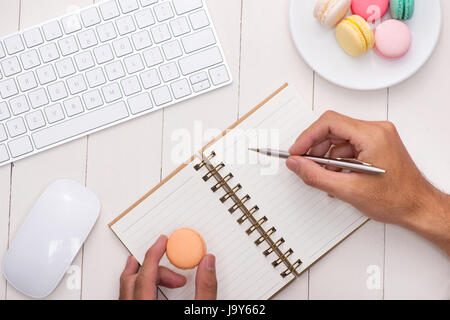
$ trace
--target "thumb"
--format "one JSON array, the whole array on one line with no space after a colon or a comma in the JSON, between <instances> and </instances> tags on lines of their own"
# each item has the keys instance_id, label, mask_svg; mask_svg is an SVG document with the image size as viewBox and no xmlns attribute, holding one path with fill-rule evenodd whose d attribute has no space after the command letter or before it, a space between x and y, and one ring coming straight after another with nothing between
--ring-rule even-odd
<instances>
[{"instance_id":1,"label":"thumb","mask_svg":"<svg viewBox=\"0 0 450 320\"><path fill-rule=\"evenodd\" d=\"M296 173L307 185L317 188L334 196L340 197L350 185L350 174L328 170L316 163L303 157L297 156L290 156L286 162L286 166L292 171Z\"/></svg>"},{"instance_id":2,"label":"thumb","mask_svg":"<svg viewBox=\"0 0 450 320\"><path fill-rule=\"evenodd\" d=\"M196 289L195 300L215 300L217 297L217 284L215 262L215 258L213 254L208 254L203 258L198 267L196 277Z\"/></svg>"}]
</instances>

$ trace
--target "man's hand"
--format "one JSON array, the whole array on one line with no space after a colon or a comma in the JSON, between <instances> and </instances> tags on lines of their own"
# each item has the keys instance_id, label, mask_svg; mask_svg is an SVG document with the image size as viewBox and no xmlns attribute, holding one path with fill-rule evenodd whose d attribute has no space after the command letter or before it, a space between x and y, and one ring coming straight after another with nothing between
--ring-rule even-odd
<instances>
[{"instance_id":1,"label":"man's hand","mask_svg":"<svg viewBox=\"0 0 450 320\"><path fill-rule=\"evenodd\" d=\"M433 241L446 251L450 252L449 234L450 228L450 198L436 189L423 177L408 153L394 125L389 122L369 122L350 118L332 111L328 111L300 135L289 151L293 156L288 159L286 163L289 169L297 173L307 184L320 189L331 195L349 203L373 219L406 227L420 233ZM300 156L305 154L322 157L327 155L331 158L355 158L386 170L387 174L375 175L360 173L345 173L337 168L329 167L324 167Z\"/></svg>"},{"instance_id":2,"label":"man's hand","mask_svg":"<svg viewBox=\"0 0 450 320\"><path fill-rule=\"evenodd\" d=\"M186 278L165 267L159 266L159 263L166 250L167 240L167 236L160 236L153 246L147 252L141 268L139 270L139 264L136 259L131 255L128 259L125 268L120 278L120 295L119 299L124 300L139 299L148 300L152 300L156 299L157 293L157 286L159 285L170 288L178 288L184 286L186 282ZM198 300L211 300L216 299L217 293L217 283L215 269L215 257L209 253L202 260L197 268L196 281L196 294L195 298Z\"/></svg>"}]
</instances>

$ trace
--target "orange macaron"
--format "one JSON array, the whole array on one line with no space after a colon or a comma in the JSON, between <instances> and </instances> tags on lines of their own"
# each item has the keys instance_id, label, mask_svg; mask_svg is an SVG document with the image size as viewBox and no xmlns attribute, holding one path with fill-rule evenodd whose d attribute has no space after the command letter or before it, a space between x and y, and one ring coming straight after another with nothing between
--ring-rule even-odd
<instances>
[{"instance_id":1,"label":"orange macaron","mask_svg":"<svg viewBox=\"0 0 450 320\"><path fill-rule=\"evenodd\" d=\"M170 262L176 267L182 269L192 269L197 266L206 254L206 244L200 234L189 228L182 228L174 231L167 240L166 254Z\"/></svg>"}]
</instances>

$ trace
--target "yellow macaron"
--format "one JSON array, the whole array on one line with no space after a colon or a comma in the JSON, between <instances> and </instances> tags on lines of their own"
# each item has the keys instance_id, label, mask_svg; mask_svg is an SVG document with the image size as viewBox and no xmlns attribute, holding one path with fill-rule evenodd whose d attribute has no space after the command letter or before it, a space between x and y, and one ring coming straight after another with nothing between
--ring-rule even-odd
<instances>
[{"instance_id":1,"label":"yellow macaron","mask_svg":"<svg viewBox=\"0 0 450 320\"><path fill-rule=\"evenodd\" d=\"M365 19L360 16L356 15L351 15L343 20L337 25L336 30L336 38L339 44L343 49L346 53L352 56L360 56L374 47L375 40L373 31L370 26Z\"/></svg>"}]
</instances>

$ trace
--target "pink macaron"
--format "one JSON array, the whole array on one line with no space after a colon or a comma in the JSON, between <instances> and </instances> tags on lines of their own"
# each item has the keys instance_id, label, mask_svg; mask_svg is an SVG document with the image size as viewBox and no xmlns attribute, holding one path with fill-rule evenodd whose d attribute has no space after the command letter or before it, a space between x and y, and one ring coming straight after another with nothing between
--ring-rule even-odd
<instances>
[{"instance_id":1,"label":"pink macaron","mask_svg":"<svg viewBox=\"0 0 450 320\"><path fill-rule=\"evenodd\" d=\"M408 52L411 45L412 38L410 30L406 24L398 20L391 19L385 21L378 26L375 30L375 51L380 55L385 58L390 59L397 59L402 57Z\"/></svg>"},{"instance_id":2,"label":"pink macaron","mask_svg":"<svg viewBox=\"0 0 450 320\"><path fill-rule=\"evenodd\" d=\"M352 0L351 8L353 13L362 17L368 22L373 23L383 17L387 11L389 7L389 0Z\"/></svg>"}]
</instances>

